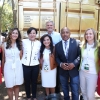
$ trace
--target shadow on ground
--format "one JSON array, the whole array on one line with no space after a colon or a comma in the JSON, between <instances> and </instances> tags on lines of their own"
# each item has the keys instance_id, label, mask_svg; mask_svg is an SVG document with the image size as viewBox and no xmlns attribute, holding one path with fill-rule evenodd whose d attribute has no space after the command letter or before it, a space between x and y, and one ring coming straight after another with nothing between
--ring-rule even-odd
<instances>
[{"instance_id":1,"label":"shadow on ground","mask_svg":"<svg viewBox=\"0 0 100 100\"><path fill-rule=\"evenodd\" d=\"M7 92L4 81L1 85L0 83L0 100L8 100ZM41 84L38 84L37 89L37 100L44 100L45 96L45 92L43 87L41 87ZM20 100L27 100L26 97L24 86L24 84L20 86L19 99ZM96 92L95 95L96 100L100 100L100 96L96 95L98 94ZM63 94L61 90L61 100L63 100ZM70 94L71 96L71 93Z\"/></svg>"}]
</instances>

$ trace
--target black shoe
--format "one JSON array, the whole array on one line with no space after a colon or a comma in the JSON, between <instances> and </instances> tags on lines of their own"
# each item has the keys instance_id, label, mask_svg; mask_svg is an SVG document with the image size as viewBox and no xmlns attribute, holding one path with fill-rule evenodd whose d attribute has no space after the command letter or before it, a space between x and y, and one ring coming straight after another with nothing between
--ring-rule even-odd
<instances>
[{"instance_id":1,"label":"black shoe","mask_svg":"<svg viewBox=\"0 0 100 100\"><path fill-rule=\"evenodd\" d=\"M48 100L48 96L47 97L46 95L45 100Z\"/></svg>"},{"instance_id":2,"label":"black shoe","mask_svg":"<svg viewBox=\"0 0 100 100\"><path fill-rule=\"evenodd\" d=\"M60 100L60 94L52 93L54 94L50 94L48 97L48 100Z\"/></svg>"},{"instance_id":3,"label":"black shoe","mask_svg":"<svg viewBox=\"0 0 100 100\"><path fill-rule=\"evenodd\" d=\"M80 100L84 100L82 95L80 95Z\"/></svg>"}]
</instances>

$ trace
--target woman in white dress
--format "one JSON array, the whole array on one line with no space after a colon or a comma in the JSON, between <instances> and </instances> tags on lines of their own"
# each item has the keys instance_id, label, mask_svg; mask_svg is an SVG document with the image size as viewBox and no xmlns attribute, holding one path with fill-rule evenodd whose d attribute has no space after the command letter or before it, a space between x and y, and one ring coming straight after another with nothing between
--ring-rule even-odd
<instances>
[{"instance_id":1,"label":"woman in white dress","mask_svg":"<svg viewBox=\"0 0 100 100\"><path fill-rule=\"evenodd\" d=\"M46 90L46 94L47 96L51 93L55 93L56 79L56 66L57 66L55 61L54 52L53 44L52 39L47 33L45 36L44 34L41 38L41 42L40 57L40 63L42 67L41 68L41 75L42 85L45 89Z\"/></svg>"},{"instance_id":2,"label":"woman in white dress","mask_svg":"<svg viewBox=\"0 0 100 100\"><path fill-rule=\"evenodd\" d=\"M21 52L22 48L21 35L18 29L19 28L13 28L15 29L11 29L10 33L9 31L7 42L5 42L2 46L3 55L2 56L2 66L4 70L4 74L5 84L7 88L7 92L10 100L13 100L13 91L15 95L15 100L18 100L19 92L19 85L23 84L23 71L21 62L20 57L21 59Z\"/></svg>"}]
</instances>

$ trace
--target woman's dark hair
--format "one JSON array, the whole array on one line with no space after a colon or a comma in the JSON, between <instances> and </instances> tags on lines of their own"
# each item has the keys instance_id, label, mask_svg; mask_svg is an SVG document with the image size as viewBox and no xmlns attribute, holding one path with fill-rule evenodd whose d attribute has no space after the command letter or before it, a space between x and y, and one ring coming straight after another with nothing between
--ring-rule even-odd
<instances>
[{"instance_id":1,"label":"woman's dark hair","mask_svg":"<svg viewBox=\"0 0 100 100\"><path fill-rule=\"evenodd\" d=\"M35 31L37 35L37 29L33 27L30 27L27 31L28 36L30 34L32 30L36 30Z\"/></svg>"},{"instance_id":2,"label":"woman's dark hair","mask_svg":"<svg viewBox=\"0 0 100 100\"><path fill-rule=\"evenodd\" d=\"M49 37L50 41L50 50L52 55L53 51L53 44L51 36L50 36L47 34L46 34L42 36L40 40L41 44L40 53L40 55L42 55L45 48L45 45L43 43L45 37Z\"/></svg>"},{"instance_id":3,"label":"woman's dark hair","mask_svg":"<svg viewBox=\"0 0 100 100\"><path fill-rule=\"evenodd\" d=\"M6 49L13 47L10 45L12 44L11 37L13 31L16 30L18 31L18 38L16 40L16 44L18 49L21 50L22 50L22 43L21 38L21 34L18 28L14 28L10 30L8 34L7 43L6 42L7 46L6 44Z\"/></svg>"}]
</instances>

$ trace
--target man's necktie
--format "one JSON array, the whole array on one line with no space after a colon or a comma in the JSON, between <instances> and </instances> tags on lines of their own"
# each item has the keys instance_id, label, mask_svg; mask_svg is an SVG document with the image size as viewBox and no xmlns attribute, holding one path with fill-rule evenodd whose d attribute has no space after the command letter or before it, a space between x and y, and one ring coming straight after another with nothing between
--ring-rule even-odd
<instances>
[{"instance_id":1,"label":"man's necktie","mask_svg":"<svg viewBox=\"0 0 100 100\"><path fill-rule=\"evenodd\" d=\"M66 59L68 59L68 48L67 44L68 46L68 41L65 41L65 49L66 55Z\"/></svg>"}]
</instances>

